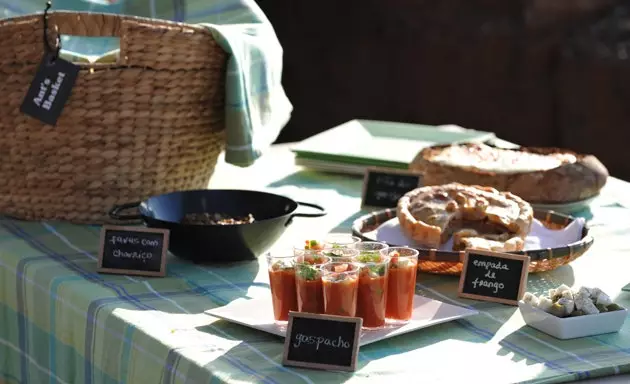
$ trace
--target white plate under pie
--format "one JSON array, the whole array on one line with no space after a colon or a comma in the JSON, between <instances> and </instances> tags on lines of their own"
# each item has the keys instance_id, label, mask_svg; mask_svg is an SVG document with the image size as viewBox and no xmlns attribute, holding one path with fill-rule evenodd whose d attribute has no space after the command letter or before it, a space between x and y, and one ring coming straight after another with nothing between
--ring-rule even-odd
<instances>
[{"instance_id":1,"label":"white plate under pie","mask_svg":"<svg viewBox=\"0 0 630 384\"><path fill-rule=\"evenodd\" d=\"M414 309L411 321L407 324L395 326L389 325L379 329L371 330L362 330L360 338L361 346L424 328L477 314L477 311L444 303L421 296L415 294L414 301ZM205 311L206 314L231 322L283 337L286 337L286 327L275 323L273 316L271 297L266 298L248 299L237 299L224 306Z\"/></svg>"}]
</instances>

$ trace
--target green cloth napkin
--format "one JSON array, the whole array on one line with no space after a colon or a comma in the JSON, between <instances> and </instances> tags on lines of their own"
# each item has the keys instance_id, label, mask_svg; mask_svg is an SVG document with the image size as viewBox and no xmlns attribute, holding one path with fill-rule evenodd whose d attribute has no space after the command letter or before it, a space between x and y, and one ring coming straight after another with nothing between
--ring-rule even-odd
<instances>
[{"instance_id":1,"label":"green cloth napkin","mask_svg":"<svg viewBox=\"0 0 630 384\"><path fill-rule=\"evenodd\" d=\"M249 166L276 140L280 132L289 120L293 108L285 93L281 83L283 64L283 50L269 21L255 2L251 0L214 0L214 6L218 9L228 9L229 18L224 12L218 12L207 16L208 22L202 24L211 29L216 40L229 55L226 80L226 110L227 138L225 159L228 163L240 166Z\"/></svg>"}]
</instances>

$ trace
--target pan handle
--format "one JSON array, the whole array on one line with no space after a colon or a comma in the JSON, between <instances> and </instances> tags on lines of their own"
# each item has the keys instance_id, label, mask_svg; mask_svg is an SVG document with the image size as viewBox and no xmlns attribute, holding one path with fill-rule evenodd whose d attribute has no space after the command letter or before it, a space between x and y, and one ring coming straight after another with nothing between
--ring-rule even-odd
<instances>
[{"instance_id":1,"label":"pan handle","mask_svg":"<svg viewBox=\"0 0 630 384\"><path fill-rule=\"evenodd\" d=\"M320 211L321 212L313 213L295 213L290 216L285 225L286 226L287 226L292 223L292 222L295 217L299 217L312 218L325 216L327 214L326 210L322 207L318 205L310 203L299 202L295 202L299 205L314 208Z\"/></svg>"},{"instance_id":2,"label":"pan handle","mask_svg":"<svg viewBox=\"0 0 630 384\"><path fill-rule=\"evenodd\" d=\"M138 208L141 203L139 202L135 202L133 203L129 203L118 205L116 205L110 210L109 215L112 218L116 220L127 221L136 221L142 219L142 216L139 214L134 214L126 215L120 214L122 211L134 208Z\"/></svg>"}]
</instances>

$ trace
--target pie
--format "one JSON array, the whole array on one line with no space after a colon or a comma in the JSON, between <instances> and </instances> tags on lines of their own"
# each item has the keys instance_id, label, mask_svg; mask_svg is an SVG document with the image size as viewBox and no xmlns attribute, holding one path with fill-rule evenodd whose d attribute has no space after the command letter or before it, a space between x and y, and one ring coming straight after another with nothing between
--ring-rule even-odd
<instances>
[{"instance_id":1,"label":"pie","mask_svg":"<svg viewBox=\"0 0 630 384\"><path fill-rule=\"evenodd\" d=\"M596 196L604 186L609 175L607 169L596 157L556 148L545 148L523 147L512 149L497 148L480 143L460 143L428 147L419 152L410 165L410 169L423 174L423 185L438 185L456 182L468 185L480 185L489 186L501 191L509 191L533 204L560 204L583 200Z\"/></svg>"},{"instance_id":2,"label":"pie","mask_svg":"<svg viewBox=\"0 0 630 384\"><path fill-rule=\"evenodd\" d=\"M398 200L397 215L401 228L406 235L421 246L438 249L453 236L453 250L461 250L472 248L504 252L521 251L524 246L524 240L530 231L533 219L533 210L530 204L521 198L509 192L500 192L492 187L470 186L457 183L451 183L437 186L427 186L415 189L405 194Z\"/></svg>"}]
</instances>

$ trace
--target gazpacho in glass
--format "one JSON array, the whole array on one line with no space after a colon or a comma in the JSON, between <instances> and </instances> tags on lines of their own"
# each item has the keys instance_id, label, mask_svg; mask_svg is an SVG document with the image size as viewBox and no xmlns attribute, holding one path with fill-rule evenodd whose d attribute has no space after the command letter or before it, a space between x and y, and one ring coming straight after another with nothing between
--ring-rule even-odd
<instances>
[{"instance_id":1,"label":"gazpacho in glass","mask_svg":"<svg viewBox=\"0 0 630 384\"><path fill-rule=\"evenodd\" d=\"M324 313L324 304L322 283L321 274L322 276L321 266L331 261L330 257L325 256L318 253L311 253L294 257L296 272L297 307L299 312L304 312L320 314Z\"/></svg>"},{"instance_id":2,"label":"gazpacho in glass","mask_svg":"<svg viewBox=\"0 0 630 384\"><path fill-rule=\"evenodd\" d=\"M333 261L322 266L323 298L324 296L324 313L330 315L346 316L353 317L356 315L358 289L358 276L359 268L357 264L340 261Z\"/></svg>"},{"instance_id":3,"label":"gazpacho in glass","mask_svg":"<svg viewBox=\"0 0 630 384\"><path fill-rule=\"evenodd\" d=\"M289 249L286 255L281 253L267 253L268 272L272 297L272 303L274 314L274 318L276 322L287 322L289 311L297 311L297 307L296 278L294 262L294 258Z\"/></svg>"},{"instance_id":4,"label":"gazpacho in glass","mask_svg":"<svg viewBox=\"0 0 630 384\"><path fill-rule=\"evenodd\" d=\"M411 319L413 311L413 303L415 291L419 252L415 249L407 247L392 247L381 251L381 256L389 258L388 286L386 316L392 323L406 323Z\"/></svg>"},{"instance_id":5,"label":"gazpacho in glass","mask_svg":"<svg viewBox=\"0 0 630 384\"><path fill-rule=\"evenodd\" d=\"M359 265L359 283L357 303L357 311L356 316L363 318L363 327L368 328L377 328L385 326L388 283L388 275L389 259L377 253L364 254L362 253L354 259Z\"/></svg>"}]
</instances>

